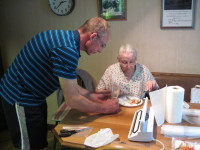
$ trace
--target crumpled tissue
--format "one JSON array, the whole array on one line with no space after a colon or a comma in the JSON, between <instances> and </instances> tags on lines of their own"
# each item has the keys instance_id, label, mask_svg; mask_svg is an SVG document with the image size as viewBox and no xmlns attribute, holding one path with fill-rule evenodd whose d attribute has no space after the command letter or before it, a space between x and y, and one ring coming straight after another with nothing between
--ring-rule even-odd
<instances>
[{"instance_id":1,"label":"crumpled tissue","mask_svg":"<svg viewBox=\"0 0 200 150\"><path fill-rule=\"evenodd\" d=\"M84 145L89 146L95 148L102 146L103 146L110 143L119 137L119 134L117 134L113 135L112 130L110 128L107 128L103 129L99 129L101 130L96 133L89 136L85 139Z\"/></svg>"}]
</instances>

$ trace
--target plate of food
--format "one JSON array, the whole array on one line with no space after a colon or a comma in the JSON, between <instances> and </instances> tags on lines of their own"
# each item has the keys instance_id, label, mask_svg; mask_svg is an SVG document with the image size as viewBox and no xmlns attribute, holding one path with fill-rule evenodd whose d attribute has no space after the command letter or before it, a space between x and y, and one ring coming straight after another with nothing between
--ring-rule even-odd
<instances>
[{"instance_id":1,"label":"plate of food","mask_svg":"<svg viewBox=\"0 0 200 150\"><path fill-rule=\"evenodd\" d=\"M123 106L130 107L140 106L143 102L143 100L139 98L132 96L123 96L119 98L119 104Z\"/></svg>"}]
</instances>

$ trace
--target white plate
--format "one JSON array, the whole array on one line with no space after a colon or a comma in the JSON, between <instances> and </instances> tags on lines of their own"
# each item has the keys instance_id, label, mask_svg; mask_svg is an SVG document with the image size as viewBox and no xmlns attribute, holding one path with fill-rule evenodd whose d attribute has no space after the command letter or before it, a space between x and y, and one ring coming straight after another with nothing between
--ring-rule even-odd
<instances>
[{"instance_id":1,"label":"white plate","mask_svg":"<svg viewBox=\"0 0 200 150\"><path fill-rule=\"evenodd\" d=\"M143 102L142 98L141 100L140 98L141 101L137 104L132 104L130 101L130 99L139 99L139 98L132 96L128 96L129 99L128 100L126 96L122 96L124 97L120 97L119 100L119 104L127 107L131 107L140 106Z\"/></svg>"}]
</instances>

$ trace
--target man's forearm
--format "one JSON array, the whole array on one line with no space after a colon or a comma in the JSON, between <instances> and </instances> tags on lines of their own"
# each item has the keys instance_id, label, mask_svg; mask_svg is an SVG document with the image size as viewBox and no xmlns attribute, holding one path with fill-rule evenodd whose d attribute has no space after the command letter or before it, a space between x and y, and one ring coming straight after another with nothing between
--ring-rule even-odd
<instances>
[{"instance_id":1,"label":"man's forearm","mask_svg":"<svg viewBox=\"0 0 200 150\"><path fill-rule=\"evenodd\" d=\"M91 113L89 112L96 113L100 113L104 112L102 107L103 106L98 103L96 103L90 100L86 97L81 95L77 95L75 96L74 96L68 99L67 102L69 105L69 106L82 112L84 112Z\"/></svg>"},{"instance_id":2,"label":"man's forearm","mask_svg":"<svg viewBox=\"0 0 200 150\"><path fill-rule=\"evenodd\" d=\"M90 94L91 93L93 92L88 91L88 90L83 88L79 86L77 87L78 89L79 94L88 98L89 98Z\"/></svg>"}]
</instances>

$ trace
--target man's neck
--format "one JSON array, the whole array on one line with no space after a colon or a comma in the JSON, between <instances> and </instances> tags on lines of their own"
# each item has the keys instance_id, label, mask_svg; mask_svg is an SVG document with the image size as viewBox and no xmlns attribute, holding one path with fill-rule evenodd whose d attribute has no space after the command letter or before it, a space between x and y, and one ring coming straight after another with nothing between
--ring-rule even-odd
<instances>
[{"instance_id":1,"label":"man's neck","mask_svg":"<svg viewBox=\"0 0 200 150\"><path fill-rule=\"evenodd\" d=\"M84 32L80 29L78 29L78 31L80 35L80 50L86 51L84 50L86 49L85 46L86 43L89 39L89 34L86 32Z\"/></svg>"}]
</instances>

